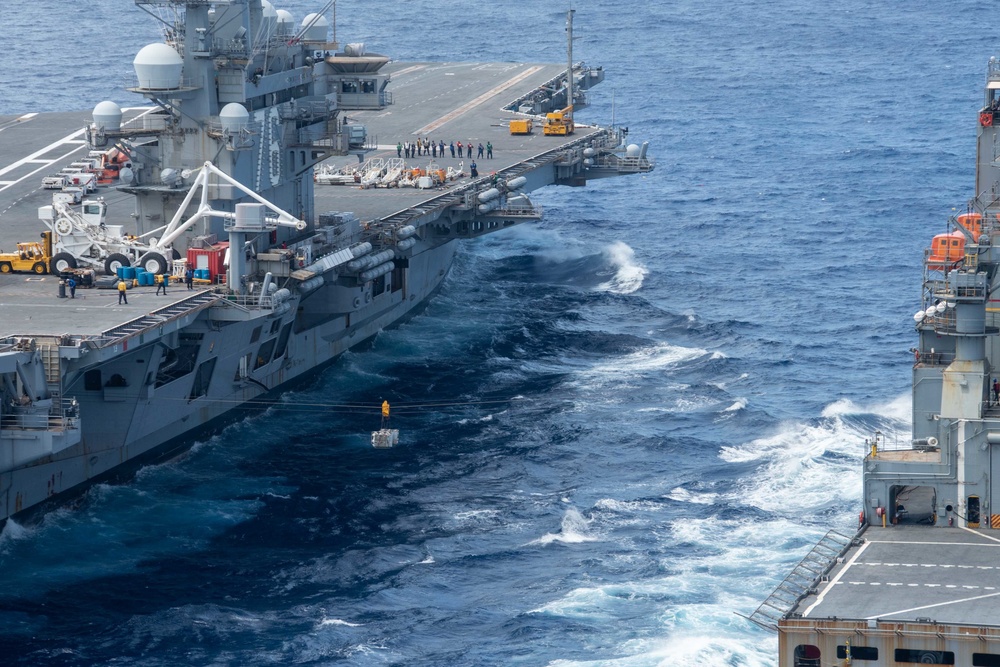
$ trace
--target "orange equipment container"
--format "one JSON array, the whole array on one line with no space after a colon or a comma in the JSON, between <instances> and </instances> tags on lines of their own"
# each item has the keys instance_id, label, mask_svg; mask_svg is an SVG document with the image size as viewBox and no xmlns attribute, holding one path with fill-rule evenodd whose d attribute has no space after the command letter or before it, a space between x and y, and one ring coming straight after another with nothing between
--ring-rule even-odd
<instances>
[{"instance_id":1,"label":"orange equipment container","mask_svg":"<svg viewBox=\"0 0 1000 667\"><path fill-rule=\"evenodd\" d=\"M933 236L929 255L926 261L927 268L931 270L949 270L957 267L964 260L966 236L961 232L955 231L950 233Z\"/></svg>"},{"instance_id":2,"label":"orange equipment container","mask_svg":"<svg viewBox=\"0 0 1000 667\"><path fill-rule=\"evenodd\" d=\"M974 242L978 242L979 238L983 232L982 224L983 216L979 213L968 213L957 216L957 222L964 228L972 234Z\"/></svg>"}]
</instances>

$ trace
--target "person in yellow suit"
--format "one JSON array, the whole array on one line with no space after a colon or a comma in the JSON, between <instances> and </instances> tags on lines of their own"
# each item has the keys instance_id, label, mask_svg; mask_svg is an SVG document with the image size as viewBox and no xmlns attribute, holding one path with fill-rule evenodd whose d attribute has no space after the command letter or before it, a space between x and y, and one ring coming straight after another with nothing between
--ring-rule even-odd
<instances>
[{"instance_id":1,"label":"person in yellow suit","mask_svg":"<svg viewBox=\"0 0 1000 667\"><path fill-rule=\"evenodd\" d=\"M127 305L127 293L126 295L127 288L126 281L122 280L119 280L118 284L119 302L118 302L120 306L123 303Z\"/></svg>"}]
</instances>

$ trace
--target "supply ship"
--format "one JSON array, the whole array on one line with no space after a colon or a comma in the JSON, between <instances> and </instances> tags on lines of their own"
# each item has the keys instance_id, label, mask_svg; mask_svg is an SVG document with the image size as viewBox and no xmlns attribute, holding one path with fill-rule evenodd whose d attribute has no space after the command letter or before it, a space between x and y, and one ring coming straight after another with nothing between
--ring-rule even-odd
<instances>
[{"instance_id":1,"label":"supply ship","mask_svg":"<svg viewBox=\"0 0 1000 667\"><path fill-rule=\"evenodd\" d=\"M912 350L912 434L903 445L893 445L878 431L865 444L863 488L856 535L826 534L748 619L778 634L780 667L817 667L831 665L924 665L1000 666L1000 380L1000 152L1000 61L989 59L983 105L977 114L976 196L948 222L950 231L933 237L923 259L922 301L914 319L918 342Z\"/></svg>"},{"instance_id":2,"label":"supply ship","mask_svg":"<svg viewBox=\"0 0 1000 667\"><path fill-rule=\"evenodd\" d=\"M551 184L581 186L591 179L650 172L646 145L626 144L627 130L584 125L572 116L586 105L586 91L604 79L604 71L572 60L572 11L567 15L569 46L566 64L395 62L358 44L339 44L326 7L299 20L265 0L135 0L136 7L163 21L164 41L140 49L127 87L142 103L134 109L103 101L88 114L50 113L0 117L0 203L4 246L34 239L0 267L0 519L31 515L73 497L95 482L125 476L144 463L169 457L189 446L197 432L218 427L247 407L328 366L337 356L419 310L442 284L462 239L472 239L542 217L527 193Z\"/></svg>"}]
</instances>

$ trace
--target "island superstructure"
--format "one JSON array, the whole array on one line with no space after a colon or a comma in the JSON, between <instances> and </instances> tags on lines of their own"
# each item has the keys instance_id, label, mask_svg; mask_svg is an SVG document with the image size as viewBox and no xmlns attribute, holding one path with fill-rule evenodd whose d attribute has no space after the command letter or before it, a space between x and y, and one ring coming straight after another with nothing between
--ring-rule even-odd
<instances>
[{"instance_id":1,"label":"island superstructure","mask_svg":"<svg viewBox=\"0 0 1000 667\"><path fill-rule=\"evenodd\" d=\"M264 0L134 0L143 10L170 9L164 42L140 49L129 86L147 105L123 109L111 102L98 102L92 115L65 113L0 117L0 197L5 245L51 232L55 243L51 275L0 274L0 521L59 502L91 485L187 447L194 433L231 419L236 409L321 369L343 352L419 309L435 293L449 270L459 242L541 218L527 192L551 184L582 186L590 179L652 171L645 145L626 145L623 130L577 124L571 136L511 135L506 126L513 117L542 119L552 109L584 107L586 90L604 79L604 70L574 63L570 94L565 65L514 63L395 63L358 45L332 42L329 20L319 12L297 20ZM129 158L114 162L115 185L77 206L39 187L43 177L76 157L112 152ZM422 156L398 162L396 144L427 137L490 145L494 159ZM364 160L368 169L346 188L317 184L320 164L345 166ZM65 279L82 269L95 285L64 298ZM394 170L405 172L419 188L383 187ZM171 277L166 295L155 294L151 276ZM366 181L369 172L386 182Z\"/></svg>"},{"instance_id":2,"label":"island superstructure","mask_svg":"<svg viewBox=\"0 0 1000 667\"><path fill-rule=\"evenodd\" d=\"M912 435L904 445L890 445L880 431L867 440L863 468L863 491L855 536L829 532L749 619L778 633L780 666L935 664L939 665L1000 666L1000 337L1000 93L1000 62L989 59L983 106L976 112L977 142L975 194L963 211L949 219L950 231L934 236L924 255L920 309L913 315L918 341L913 350Z\"/></svg>"}]
</instances>

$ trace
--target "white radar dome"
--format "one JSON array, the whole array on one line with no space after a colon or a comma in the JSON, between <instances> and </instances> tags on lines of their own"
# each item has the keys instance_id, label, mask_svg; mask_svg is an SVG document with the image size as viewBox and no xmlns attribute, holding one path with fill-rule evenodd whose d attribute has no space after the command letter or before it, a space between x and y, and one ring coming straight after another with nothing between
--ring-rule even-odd
<instances>
[{"instance_id":1,"label":"white radar dome","mask_svg":"<svg viewBox=\"0 0 1000 667\"><path fill-rule=\"evenodd\" d=\"M633 144L629 144L626 149L626 156L636 158L634 157L639 157L641 150L640 146Z\"/></svg>"},{"instance_id":2,"label":"white radar dome","mask_svg":"<svg viewBox=\"0 0 1000 667\"><path fill-rule=\"evenodd\" d=\"M100 129L105 129L113 131L119 131L122 117L122 111L119 105L112 101L102 101L95 106L92 114L94 125Z\"/></svg>"},{"instance_id":3,"label":"white radar dome","mask_svg":"<svg viewBox=\"0 0 1000 667\"><path fill-rule=\"evenodd\" d=\"M276 21L278 34L288 35L293 33L294 20L290 12L279 8L276 12Z\"/></svg>"},{"instance_id":4,"label":"white radar dome","mask_svg":"<svg viewBox=\"0 0 1000 667\"><path fill-rule=\"evenodd\" d=\"M277 28L277 12L272 4L267 0L262 0L262 28L265 39L270 39L275 35Z\"/></svg>"},{"instance_id":5,"label":"white radar dome","mask_svg":"<svg viewBox=\"0 0 1000 667\"><path fill-rule=\"evenodd\" d=\"M230 133L235 133L247 126L249 119L249 113L240 103L229 103L222 108L219 115L221 125L224 130Z\"/></svg>"},{"instance_id":6,"label":"white radar dome","mask_svg":"<svg viewBox=\"0 0 1000 667\"><path fill-rule=\"evenodd\" d=\"M182 58L173 48L163 43L155 43L142 48L135 57L133 63L140 88L160 90L172 90L180 87L183 64Z\"/></svg>"},{"instance_id":7,"label":"white radar dome","mask_svg":"<svg viewBox=\"0 0 1000 667\"><path fill-rule=\"evenodd\" d=\"M305 30L303 37L303 41L314 42L326 42L329 28L329 23L327 19L321 15L311 13L304 18L301 24L301 28Z\"/></svg>"}]
</instances>

